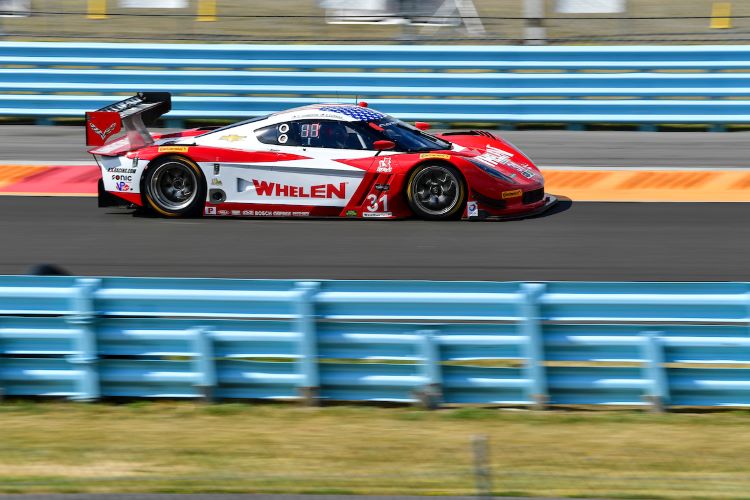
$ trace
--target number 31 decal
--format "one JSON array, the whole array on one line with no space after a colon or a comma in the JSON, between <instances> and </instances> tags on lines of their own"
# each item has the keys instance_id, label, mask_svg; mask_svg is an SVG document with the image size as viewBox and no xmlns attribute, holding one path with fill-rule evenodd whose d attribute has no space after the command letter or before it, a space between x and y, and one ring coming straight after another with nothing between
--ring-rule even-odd
<instances>
[{"instance_id":1,"label":"number 31 decal","mask_svg":"<svg viewBox=\"0 0 750 500\"><path fill-rule=\"evenodd\" d=\"M378 201L378 195L374 194L370 194L367 198L368 204L366 209L370 212L378 212L380 208L380 205L382 202L383 212L388 212L388 194L383 195Z\"/></svg>"}]
</instances>

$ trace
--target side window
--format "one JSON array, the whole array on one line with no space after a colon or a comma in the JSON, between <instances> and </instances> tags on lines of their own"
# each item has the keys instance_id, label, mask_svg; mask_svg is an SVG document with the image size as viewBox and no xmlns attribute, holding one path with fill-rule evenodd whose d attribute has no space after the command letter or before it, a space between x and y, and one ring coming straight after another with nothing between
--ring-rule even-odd
<instances>
[{"instance_id":1,"label":"side window","mask_svg":"<svg viewBox=\"0 0 750 500\"><path fill-rule=\"evenodd\" d=\"M335 149L366 150L371 149L374 140L374 135L362 129L360 123L354 122L330 121L306 121L300 122L300 135L303 146L317 147Z\"/></svg>"},{"instance_id":2,"label":"side window","mask_svg":"<svg viewBox=\"0 0 750 500\"><path fill-rule=\"evenodd\" d=\"M300 120L263 128L255 132L260 142L267 144L308 147L313 148L327 148L342 149L346 148L349 137L345 125L341 122L329 120ZM355 149L361 148L358 141Z\"/></svg>"},{"instance_id":3,"label":"side window","mask_svg":"<svg viewBox=\"0 0 750 500\"><path fill-rule=\"evenodd\" d=\"M350 138L353 137L352 133L356 134L356 141L362 145L358 148L353 149L357 149L374 150L374 142L385 138L382 134L371 127L369 123L363 122L355 122L347 124L347 126L350 130Z\"/></svg>"},{"instance_id":4,"label":"side window","mask_svg":"<svg viewBox=\"0 0 750 500\"><path fill-rule=\"evenodd\" d=\"M261 128L255 131L256 136L259 141L264 144L286 146L295 146L304 145L300 143L299 122L285 122Z\"/></svg>"},{"instance_id":5,"label":"side window","mask_svg":"<svg viewBox=\"0 0 750 500\"><path fill-rule=\"evenodd\" d=\"M261 128L255 131L257 139L264 144L283 146L295 146L321 148L363 150L369 150L373 148L373 142L378 139L377 133L360 122L344 122L329 120L301 120L281 123Z\"/></svg>"}]
</instances>

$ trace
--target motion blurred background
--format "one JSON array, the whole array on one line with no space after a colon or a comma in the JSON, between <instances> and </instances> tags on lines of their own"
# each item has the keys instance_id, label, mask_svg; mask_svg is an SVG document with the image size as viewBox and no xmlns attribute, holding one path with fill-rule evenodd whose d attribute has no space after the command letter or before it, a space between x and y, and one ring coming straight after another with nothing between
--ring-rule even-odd
<instances>
[{"instance_id":1,"label":"motion blurred background","mask_svg":"<svg viewBox=\"0 0 750 500\"><path fill-rule=\"evenodd\" d=\"M0 0L0 34L3 80L0 149L5 196L0 199L1 270L12 275L46 259L81 275L111 274L161 276L241 277L550 280L747 280L748 203L671 203L706 195L701 201L747 201L749 181L745 134L654 133L675 122L684 130L746 130L750 117L747 107L746 56L721 53L733 62L725 68L707 52L671 70L669 49L653 56L649 46L722 45L750 43L750 1L659 0ZM0 403L0 493L208 493L425 494L639 498L746 498L750 485L748 411L649 415L643 405L603 412L577 405L546 412L529 411L524 403L500 411L472 405L433 412L412 407L336 406L310 408L289 404L173 402L118 400L118 404L86 405L18 400ZM344 71L368 78L374 73L489 74L499 76L497 86L439 83L462 92L427 95L417 87L401 100L390 90L368 96L394 114L424 101L424 110L469 98L476 102L442 124L509 128L528 122L571 130L502 132L545 165L595 170L544 172L563 195L585 190L607 203L579 203L561 215L514 224L437 226L418 221L361 227L341 221L170 221L97 211L92 198L19 197L32 193L22 179L40 179L43 170L76 174L68 195L100 175L88 162L80 127L51 126L82 123L83 113L147 88L176 66L176 71L202 71L204 81L177 74L188 89L176 92L173 126L231 120L331 97ZM226 66L199 52L202 64L160 60L117 62L122 54L106 54L95 64L82 54L84 45L51 47L36 42L82 42L95 54L97 42L197 44L382 45L391 45L553 46L643 45L629 69L621 70L590 54L561 56L571 69L403 66L351 68L274 65L267 90L212 90L232 78L242 84L257 84L262 67ZM73 358L77 324L62 317L42 318L53 326L33 332L56 342L50 349L17 347L34 328L9 315L0 317L0 378L42 392L33 376L69 384L86 359ZM734 397L715 404L747 405L745 318L738 318L730 340L721 326L707 333L724 351L704 363L660 364L670 374L711 364L715 371L682 386L708 397L725 390ZM570 376L565 382L585 396L633 383L634 404L649 388L648 363L638 355L607 362L599 350L585 359L557 361L557 368L633 370L633 379ZM111 354L112 361L146 366L121 375L153 385L169 363L187 363L193 352L173 352L158 344L145 356ZM326 73L331 90L298 92L303 85L291 82L283 93L272 85L280 74ZM632 174L622 201L666 201L670 203L619 203L595 183ZM520 356L517 360L460 360L458 366L510 371L530 364ZM545 81L552 72L567 81L595 78L560 97L565 84ZM531 98L513 89L523 77L533 78L534 103L511 101ZM598 127L629 125L645 132L583 131L592 122ZM727 181L706 194L702 188L720 166ZM346 362L375 371L374 354ZM153 325L137 323L127 335L146 336ZM406 362L380 358L381 369ZM195 390L186 372L175 377ZM492 377L476 377L479 385L491 386ZM576 65L592 56L592 70ZM264 365L280 365L279 359L263 357ZM539 108L551 116L523 115ZM720 114L720 108L737 108L731 116ZM589 104L603 107L592 119ZM38 362L47 369L17 368ZM121 331L105 333L119 343ZM450 60L467 61L458 50ZM243 383L254 383L251 367ZM615 119L616 107L628 116Z\"/></svg>"},{"instance_id":2,"label":"motion blurred background","mask_svg":"<svg viewBox=\"0 0 750 500\"><path fill-rule=\"evenodd\" d=\"M349 42L397 43L405 41L514 44L523 43L740 43L750 39L750 3L745 1L679 0L364 0L357 1L317 0L245 1L241 0L1 0L0 8L8 17L0 18L0 29L5 40L178 41L233 42L303 42L308 43Z\"/></svg>"}]
</instances>

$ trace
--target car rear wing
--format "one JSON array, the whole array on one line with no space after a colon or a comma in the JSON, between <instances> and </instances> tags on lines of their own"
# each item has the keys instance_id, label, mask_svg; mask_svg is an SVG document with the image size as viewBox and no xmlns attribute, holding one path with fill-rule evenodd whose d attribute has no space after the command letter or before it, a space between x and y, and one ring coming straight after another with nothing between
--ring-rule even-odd
<instances>
[{"instance_id":1,"label":"car rear wing","mask_svg":"<svg viewBox=\"0 0 750 500\"><path fill-rule=\"evenodd\" d=\"M161 116L171 111L171 95L167 92L141 92L134 96L107 106L95 111L86 113L86 146L102 147L124 129L123 146L129 150L137 149L153 144L154 140L146 128L152 124Z\"/></svg>"}]
</instances>

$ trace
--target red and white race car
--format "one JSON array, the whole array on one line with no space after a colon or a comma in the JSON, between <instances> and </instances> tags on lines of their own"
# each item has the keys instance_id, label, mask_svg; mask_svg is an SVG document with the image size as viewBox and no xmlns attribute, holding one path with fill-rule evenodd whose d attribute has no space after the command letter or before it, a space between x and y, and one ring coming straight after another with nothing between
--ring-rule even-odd
<instances>
[{"instance_id":1,"label":"red and white race car","mask_svg":"<svg viewBox=\"0 0 750 500\"><path fill-rule=\"evenodd\" d=\"M197 128L178 133L152 136L145 127L172 108L169 93L142 93L86 115L87 144L101 168L102 178L99 188L100 207L124 203L147 207L168 218L191 215L253 217L338 217L394 219L414 216L425 219L498 218L525 216L543 211L555 202L555 197L545 195L543 177L537 167L513 145L485 131L451 132L434 135L426 134L427 124L410 125L367 107L364 102L359 105L327 104L305 106L217 128Z\"/></svg>"}]
</instances>

